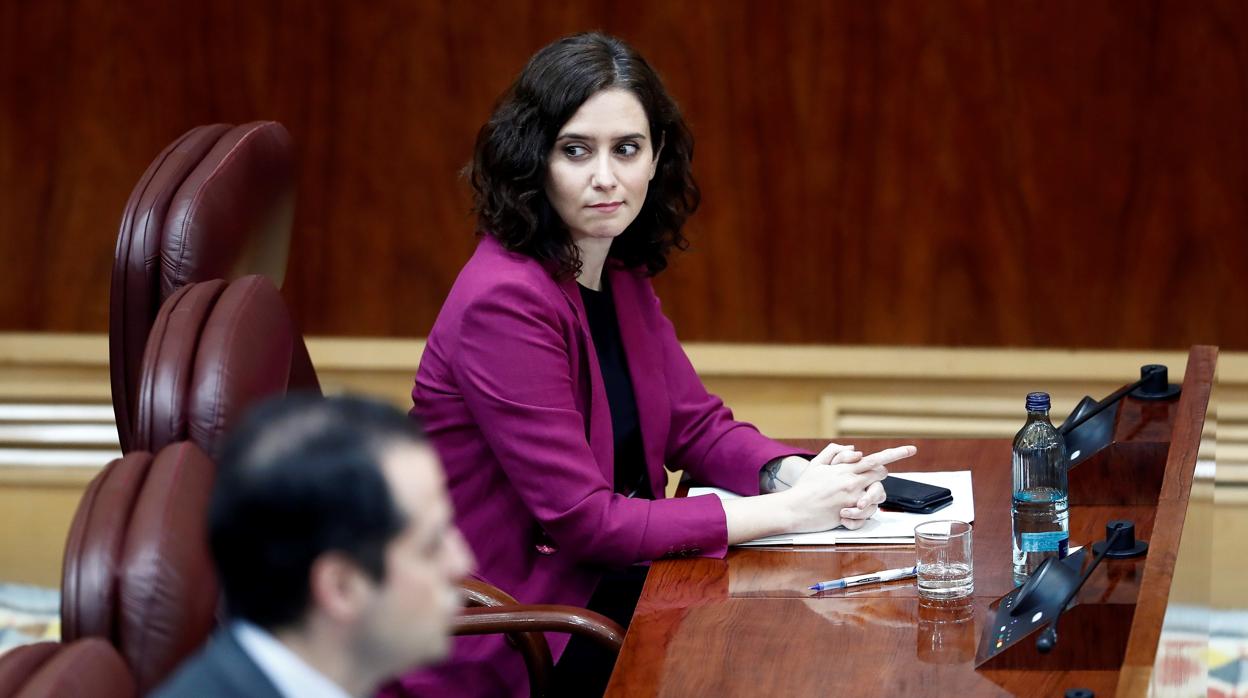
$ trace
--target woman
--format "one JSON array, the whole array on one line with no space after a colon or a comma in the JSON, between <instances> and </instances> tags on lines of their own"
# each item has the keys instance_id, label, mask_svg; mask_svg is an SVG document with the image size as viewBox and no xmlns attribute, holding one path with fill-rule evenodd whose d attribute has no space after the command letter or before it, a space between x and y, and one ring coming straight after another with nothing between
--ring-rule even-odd
<instances>
[{"instance_id":1,"label":"woman","mask_svg":"<svg viewBox=\"0 0 1248 698\"><path fill-rule=\"evenodd\" d=\"M771 534L861 526L883 499L884 464L915 452L908 446L867 456L835 443L810 460L739 421L699 381L652 289L650 277L665 269L669 252L687 246L680 229L700 200L691 173L692 137L656 74L630 46L602 34L582 34L557 41L536 53L480 132L470 170L482 238L474 255L461 272L429 336L413 390L414 407L443 458L459 527L479 560L479 576L527 603L587 605L627 623L648 560L675 555L724 556L728 545ZM427 692L484 695L527 690L520 658L498 637L460 641L452 662L436 678L455 682ZM722 502L714 496L664 499L664 466L686 470L699 481L754 496ZM558 661L559 681L593 661L570 655ZM416 694L429 685L411 676L400 684ZM550 635L551 651L559 658L567 636ZM598 670L600 692L611 664Z\"/></svg>"}]
</instances>

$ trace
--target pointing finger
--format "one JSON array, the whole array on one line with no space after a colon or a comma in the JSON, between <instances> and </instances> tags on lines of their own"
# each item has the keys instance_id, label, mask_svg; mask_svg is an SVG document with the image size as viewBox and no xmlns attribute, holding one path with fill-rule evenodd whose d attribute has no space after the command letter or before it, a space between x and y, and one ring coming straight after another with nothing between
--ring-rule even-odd
<instances>
[{"instance_id":1,"label":"pointing finger","mask_svg":"<svg viewBox=\"0 0 1248 698\"><path fill-rule=\"evenodd\" d=\"M913 456L917 453L917 447L910 445L883 450L866 456L861 460L864 462L869 462L873 465L885 465L906 458Z\"/></svg>"}]
</instances>

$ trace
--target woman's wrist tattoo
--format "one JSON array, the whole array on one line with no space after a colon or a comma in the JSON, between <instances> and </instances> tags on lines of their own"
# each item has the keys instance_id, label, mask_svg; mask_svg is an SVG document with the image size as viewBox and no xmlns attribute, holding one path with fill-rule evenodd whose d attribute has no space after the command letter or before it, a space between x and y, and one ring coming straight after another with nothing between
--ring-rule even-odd
<instances>
[{"instance_id":1,"label":"woman's wrist tattoo","mask_svg":"<svg viewBox=\"0 0 1248 698\"><path fill-rule=\"evenodd\" d=\"M793 486L779 477L779 473L784 457L773 459L763 467L760 472L762 483L762 489L766 491L773 492L777 490L779 484L787 488Z\"/></svg>"}]
</instances>

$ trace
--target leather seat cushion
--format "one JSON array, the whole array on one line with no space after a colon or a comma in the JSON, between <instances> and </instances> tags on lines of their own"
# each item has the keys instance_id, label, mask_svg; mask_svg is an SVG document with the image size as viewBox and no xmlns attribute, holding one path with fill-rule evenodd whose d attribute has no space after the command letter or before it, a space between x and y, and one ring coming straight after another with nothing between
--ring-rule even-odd
<instances>
[{"instance_id":1,"label":"leather seat cushion","mask_svg":"<svg viewBox=\"0 0 1248 698\"><path fill-rule=\"evenodd\" d=\"M162 307L149 336L142 366L134 444L135 448L154 452L166 445L186 438L188 399L196 357L203 330L216 303L228 286L224 281L214 280L185 286L172 294Z\"/></svg>"},{"instance_id":2,"label":"leather seat cushion","mask_svg":"<svg viewBox=\"0 0 1248 698\"><path fill-rule=\"evenodd\" d=\"M252 274L227 284L220 281L189 284L169 298L155 323L144 359L135 445L140 448L155 451L174 441L189 439L212 455L220 438L248 407L267 397L286 393L298 339L280 292L267 277Z\"/></svg>"},{"instance_id":3,"label":"leather seat cushion","mask_svg":"<svg viewBox=\"0 0 1248 698\"><path fill-rule=\"evenodd\" d=\"M187 177L171 202L161 243L160 283L163 297L189 282L216 278L231 279L256 272L270 277L279 288L282 283L289 247L295 192L293 146L288 131L276 122L256 122L236 126L224 135Z\"/></svg>"},{"instance_id":4,"label":"leather seat cushion","mask_svg":"<svg viewBox=\"0 0 1248 698\"><path fill-rule=\"evenodd\" d=\"M63 563L61 608L62 640L69 641L92 636L116 640L114 615L123 550L130 517L153 460L149 452L133 452L111 462L91 483L80 502L70 529Z\"/></svg>"},{"instance_id":5,"label":"leather seat cushion","mask_svg":"<svg viewBox=\"0 0 1248 698\"><path fill-rule=\"evenodd\" d=\"M49 658L36 671L15 694L15 698L47 698L63 696L91 696L95 698L129 698L137 695L136 684L127 666L117 651L104 640L97 638L87 638L61 647Z\"/></svg>"},{"instance_id":6,"label":"leather seat cushion","mask_svg":"<svg viewBox=\"0 0 1248 698\"><path fill-rule=\"evenodd\" d=\"M164 448L154 460L131 513L122 554L117 600L118 643L142 693L154 688L205 641L214 627L218 600L218 584L208 546L207 523L209 502L216 471L215 464L200 448L189 442L180 442Z\"/></svg>"}]
</instances>

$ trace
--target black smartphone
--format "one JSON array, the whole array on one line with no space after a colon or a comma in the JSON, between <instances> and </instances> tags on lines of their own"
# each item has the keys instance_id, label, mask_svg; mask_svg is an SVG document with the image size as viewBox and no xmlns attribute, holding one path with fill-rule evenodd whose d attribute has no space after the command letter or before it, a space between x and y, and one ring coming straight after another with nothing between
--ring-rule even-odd
<instances>
[{"instance_id":1,"label":"black smartphone","mask_svg":"<svg viewBox=\"0 0 1248 698\"><path fill-rule=\"evenodd\" d=\"M954 501L950 489L901 478L888 476L882 482L887 498L881 506L888 509L893 509L911 513L929 514L949 506Z\"/></svg>"}]
</instances>

